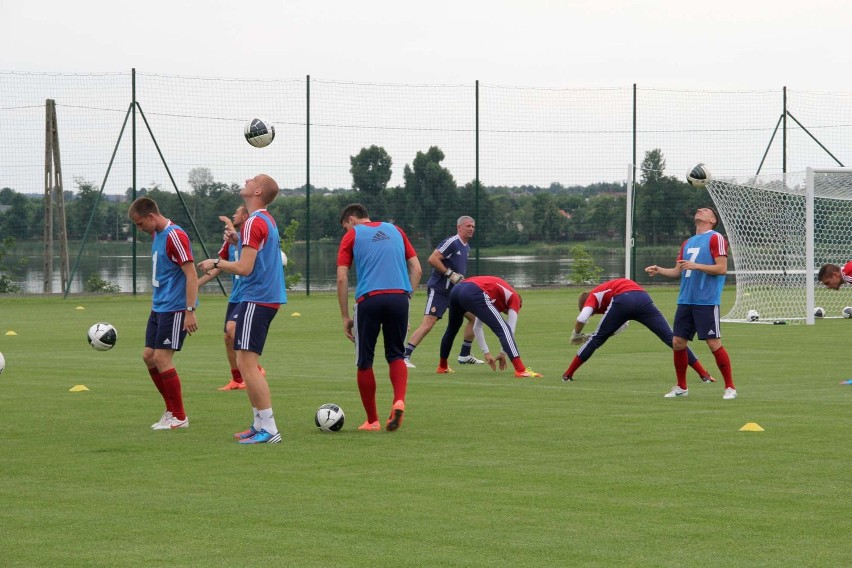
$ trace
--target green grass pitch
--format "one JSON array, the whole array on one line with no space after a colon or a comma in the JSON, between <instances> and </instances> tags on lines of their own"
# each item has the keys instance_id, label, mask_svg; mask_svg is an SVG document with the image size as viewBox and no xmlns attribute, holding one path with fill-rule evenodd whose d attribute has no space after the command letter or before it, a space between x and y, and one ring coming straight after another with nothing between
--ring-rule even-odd
<instances>
[{"instance_id":1,"label":"green grass pitch","mask_svg":"<svg viewBox=\"0 0 852 568\"><path fill-rule=\"evenodd\" d=\"M199 310L200 329L176 357L191 427L180 431L151 431L163 407L140 358L149 297L8 298L0 300L0 350L8 361L0 382L0 566L222 566L463 567L486 566L631 566L712 567L849 566L852 562L852 446L849 427L852 388L837 384L848 376L852 321L820 321L816 326L724 324L724 343L731 356L739 398L724 402L716 365L703 342L693 346L718 383L702 384L690 369L688 399L663 399L675 381L670 351L638 323L610 341L565 385L559 378L577 349L568 343L578 290L525 290L517 337L524 361L545 378L520 379L482 367L457 366L455 375L436 375L438 342L445 326L441 321L416 351L410 376L405 421L398 433L357 431L364 417L355 382L353 346L344 337L334 294L294 295L276 318L263 357L284 442L275 446L241 447L230 436L250 423L245 393L216 391L229 379L221 334L225 298L206 294ZM329 401L343 406L347 423L339 434L321 433L313 424L314 409ZM86 328L102 319L118 327L118 345L111 352L96 352L86 344ZM392 401L384 360L376 362L380 414L385 416ZM673 316L676 288L650 289L665 316ZM412 326L419 324L424 297L421 291L412 302ZM739 432L749 422L759 423L765 432ZM81 383L89 392L68 392Z\"/></svg>"}]
</instances>

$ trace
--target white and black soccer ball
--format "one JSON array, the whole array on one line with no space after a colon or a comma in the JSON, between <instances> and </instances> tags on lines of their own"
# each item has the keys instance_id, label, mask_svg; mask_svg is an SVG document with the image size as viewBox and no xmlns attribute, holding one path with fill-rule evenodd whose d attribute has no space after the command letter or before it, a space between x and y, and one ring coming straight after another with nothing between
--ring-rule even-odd
<instances>
[{"instance_id":1,"label":"white and black soccer ball","mask_svg":"<svg viewBox=\"0 0 852 568\"><path fill-rule=\"evenodd\" d=\"M275 129L272 124L264 120L258 118L254 118L246 124L244 133L246 139L249 144L255 147L260 148L268 146L275 139Z\"/></svg>"},{"instance_id":2,"label":"white and black soccer ball","mask_svg":"<svg viewBox=\"0 0 852 568\"><path fill-rule=\"evenodd\" d=\"M848 306L843 308L842 313L843 318L847 319L852 318L852 306Z\"/></svg>"},{"instance_id":3,"label":"white and black soccer ball","mask_svg":"<svg viewBox=\"0 0 852 568\"><path fill-rule=\"evenodd\" d=\"M687 180L693 187L702 188L711 180L711 175L705 164L699 162L687 175Z\"/></svg>"},{"instance_id":4,"label":"white and black soccer ball","mask_svg":"<svg viewBox=\"0 0 852 568\"><path fill-rule=\"evenodd\" d=\"M752 309L747 312L746 318L748 322L755 322L759 320L760 316L757 310Z\"/></svg>"},{"instance_id":5,"label":"white and black soccer ball","mask_svg":"<svg viewBox=\"0 0 852 568\"><path fill-rule=\"evenodd\" d=\"M821 318L825 317L825 312L824 308L820 307L815 307L814 310L814 314L815 318Z\"/></svg>"},{"instance_id":6,"label":"white and black soccer ball","mask_svg":"<svg viewBox=\"0 0 852 568\"><path fill-rule=\"evenodd\" d=\"M315 425L321 430L327 432L336 432L342 429L345 418L343 410L336 404L328 403L320 406L315 415Z\"/></svg>"},{"instance_id":7,"label":"white and black soccer ball","mask_svg":"<svg viewBox=\"0 0 852 568\"><path fill-rule=\"evenodd\" d=\"M115 346L117 339L117 331L114 326L106 322L100 322L91 326L88 331L88 342L96 351L106 351L110 350Z\"/></svg>"},{"instance_id":8,"label":"white and black soccer ball","mask_svg":"<svg viewBox=\"0 0 852 568\"><path fill-rule=\"evenodd\" d=\"M2 353L0 353L0 374L2 374L5 369L5 365L6 365L5 359Z\"/></svg>"}]
</instances>

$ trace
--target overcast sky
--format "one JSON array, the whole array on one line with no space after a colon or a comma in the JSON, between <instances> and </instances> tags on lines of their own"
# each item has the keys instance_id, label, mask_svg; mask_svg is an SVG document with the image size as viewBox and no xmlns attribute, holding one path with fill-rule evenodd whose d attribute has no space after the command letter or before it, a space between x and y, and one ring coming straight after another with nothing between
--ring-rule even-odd
<instances>
[{"instance_id":1,"label":"overcast sky","mask_svg":"<svg viewBox=\"0 0 852 568\"><path fill-rule=\"evenodd\" d=\"M712 2L600 0L359 0L148 0L144 2L0 0L0 70L73 72L126 71L135 66L139 72L211 77L301 78L308 74L317 79L385 83L469 84L478 79L484 84L566 88L612 86L678 87L715 90L781 88L852 93L851 39L852 3L847 0L776 1L718 0Z\"/></svg>"}]
</instances>

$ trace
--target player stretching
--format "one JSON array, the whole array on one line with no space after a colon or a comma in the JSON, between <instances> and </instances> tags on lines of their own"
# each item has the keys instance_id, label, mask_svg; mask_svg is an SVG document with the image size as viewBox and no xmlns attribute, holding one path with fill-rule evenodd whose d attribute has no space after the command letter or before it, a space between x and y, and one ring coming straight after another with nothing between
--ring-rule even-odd
<instances>
[{"instance_id":1,"label":"player stretching","mask_svg":"<svg viewBox=\"0 0 852 568\"><path fill-rule=\"evenodd\" d=\"M576 319L570 342L575 345L583 344L567 370L563 375L563 381L572 381L575 373L609 338L626 328L629 320L637 321L657 335L668 347L672 348L672 331L670 326L645 290L634 281L624 278L618 278L601 284L590 291L581 293L578 302L580 313ZM689 364L698 374L703 382L716 382L703 367L691 350L687 348ZM581 333L592 314L603 314L596 331L589 336Z\"/></svg>"},{"instance_id":2,"label":"player stretching","mask_svg":"<svg viewBox=\"0 0 852 568\"><path fill-rule=\"evenodd\" d=\"M189 427L189 422L183 405L181 382L173 363L174 352L181 350L186 334L197 330L197 321L195 311L197 303L197 280L189 238L183 230L161 214L155 201L145 196L135 200L129 208L128 216L137 228L152 235L152 308L147 325L143 358L151 378L164 400L166 409L159 421L151 425L154 430L165 430Z\"/></svg>"},{"instance_id":3,"label":"player stretching","mask_svg":"<svg viewBox=\"0 0 852 568\"><path fill-rule=\"evenodd\" d=\"M408 370L403 360L411 293L417 288L422 272L415 250L402 230L391 223L370 221L367 208L356 202L345 207L340 216L340 223L345 232L339 247L337 263L337 292L344 333L356 345L357 384L367 419L358 429L369 431L381 431L376 404L376 382L373 367L376 344L380 330L384 338L384 355L389 367L389 374L393 392L393 405L385 428L392 432L400 427L405 409ZM355 307L350 317L348 275L354 262L358 279L355 291Z\"/></svg>"},{"instance_id":4,"label":"player stretching","mask_svg":"<svg viewBox=\"0 0 852 568\"><path fill-rule=\"evenodd\" d=\"M829 289L838 290L844 284L852 284L852 260L845 264L843 268L834 264L825 264L820 269L817 277L819 281ZM841 385L847 385L852 386L852 379L848 379L840 382Z\"/></svg>"},{"instance_id":5,"label":"player stretching","mask_svg":"<svg viewBox=\"0 0 852 568\"><path fill-rule=\"evenodd\" d=\"M713 208L698 208L694 216L696 234L683 242L674 268L662 268L656 265L646 267L645 271L652 277L658 274L671 278L680 277L680 290L673 328L673 350L677 384L665 397L670 398L687 396L686 371L688 364L687 345L697 332L698 338L705 341L712 352L724 379L725 387L723 398L727 400L736 398L737 394L733 381L730 359L721 341L719 306L727 269L727 244L723 236L714 230L718 222L718 216Z\"/></svg>"},{"instance_id":6,"label":"player stretching","mask_svg":"<svg viewBox=\"0 0 852 568\"><path fill-rule=\"evenodd\" d=\"M242 277L242 297L237 310L234 346L238 368L246 384L246 389L252 407L253 423L247 430L233 434L240 444L277 443L282 440L273 415L270 389L258 363L264 347L270 325L281 305L287 301L278 227L265 207L278 196L279 190L277 183L269 176L261 174L247 180L240 192L249 215L242 228L238 260L206 259L197 266L205 273L215 268Z\"/></svg>"},{"instance_id":7,"label":"player stretching","mask_svg":"<svg viewBox=\"0 0 852 568\"><path fill-rule=\"evenodd\" d=\"M525 367L521 359L514 337L519 311L523 303L520 296L504 279L493 276L478 276L469 278L456 285L450 293L449 319L447 328L441 340L439 365L437 369L438 374L452 373L453 371L448 365L448 358L454 340L468 311L476 316L473 328L475 336L488 364L495 370L498 362L501 370L505 369L507 356L515 369L515 377L542 377L542 375ZM483 324L488 326L500 340L502 350L496 358L491 355L484 338ZM507 313L507 321L502 318L501 313Z\"/></svg>"}]
</instances>

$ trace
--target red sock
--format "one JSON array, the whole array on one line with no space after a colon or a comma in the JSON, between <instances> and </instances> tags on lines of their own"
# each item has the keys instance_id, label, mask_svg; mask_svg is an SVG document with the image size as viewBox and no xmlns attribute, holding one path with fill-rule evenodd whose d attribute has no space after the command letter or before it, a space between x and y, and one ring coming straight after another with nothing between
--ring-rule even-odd
<instances>
[{"instance_id":1,"label":"red sock","mask_svg":"<svg viewBox=\"0 0 852 568\"><path fill-rule=\"evenodd\" d=\"M230 370L232 375L232 380L237 383L243 383L244 381L238 368L234 368Z\"/></svg>"},{"instance_id":2,"label":"red sock","mask_svg":"<svg viewBox=\"0 0 852 568\"><path fill-rule=\"evenodd\" d=\"M186 420L186 415L182 399L181 385L179 377L176 369L172 368L160 374L160 378L163 384L167 396L171 403L172 407L171 411L175 418L182 420Z\"/></svg>"},{"instance_id":3,"label":"red sock","mask_svg":"<svg viewBox=\"0 0 852 568\"><path fill-rule=\"evenodd\" d=\"M572 378L577 369L585 362L579 358L580 357L575 355L569 367L564 374Z\"/></svg>"},{"instance_id":4,"label":"red sock","mask_svg":"<svg viewBox=\"0 0 852 568\"><path fill-rule=\"evenodd\" d=\"M710 375L706 370L701 364L699 360L696 359L694 363L690 365L693 369L700 377L705 377Z\"/></svg>"},{"instance_id":5,"label":"red sock","mask_svg":"<svg viewBox=\"0 0 852 568\"><path fill-rule=\"evenodd\" d=\"M439 367L444 368L448 368L448 359L446 358L440 358L439 363Z\"/></svg>"},{"instance_id":6,"label":"red sock","mask_svg":"<svg viewBox=\"0 0 852 568\"><path fill-rule=\"evenodd\" d=\"M389 374L393 389L393 402L400 400L404 401L406 393L407 387L408 371L403 359L398 359L393 361L389 362Z\"/></svg>"},{"instance_id":7,"label":"red sock","mask_svg":"<svg viewBox=\"0 0 852 568\"><path fill-rule=\"evenodd\" d=\"M525 371L525 367L523 363L520 358L521 357L516 357L510 360L516 372L521 372Z\"/></svg>"},{"instance_id":8,"label":"red sock","mask_svg":"<svg viewBox=\"0 0 852 568\"><path fill-rule=\"evenodd\" d=\"M726 388L735 388L732 378L732 372L730 359L724 347L721 347L713 353L718 367L723 376Z\"/></svg>"},{"instance_id":9,"label":"red sock","mask_svg":"<svg viewBox=\"0 0 852 568\"><path fill-rule=\"evenodd\" d=\"M676 373L677 383L680 388L686 390L687 388L686 375L688 366L688 355L686 349L681 350L674 350L674 364Z\"/></svg>"},{"instance_id":10,"label":"red sock","mask_svg":"<svg viewBox=\"0 0 852 568\"><path fill-rule=\"evenodd\" d=\"M157 389L161 395L165 403L166 410L170 412L172 411L171 405L158 371L156 368L149 368L148 371L151 378Z\"/></svg>"},{"instance_id":11,"label":"red sock","mask_svg":"<svg viewBox=\"0 0 852 568\"><path fill-rule=\"evenodd\" d=\"M367 421L371 423L375 422L379 420L375 401L376 383L374 373L372 368L366 369L357 369L357 383L363 406L367 415Z\"/></svg>"}]
</instances>

